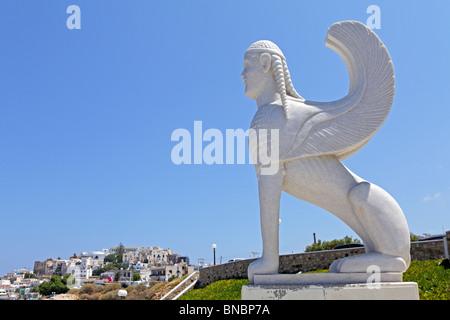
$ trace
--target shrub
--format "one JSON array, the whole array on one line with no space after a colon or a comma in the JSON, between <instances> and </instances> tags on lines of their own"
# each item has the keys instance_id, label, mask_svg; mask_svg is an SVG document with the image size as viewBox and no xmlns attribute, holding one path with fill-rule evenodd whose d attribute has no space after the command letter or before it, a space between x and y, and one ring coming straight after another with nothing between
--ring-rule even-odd
<instances>
[{"instance_id":1,"label":"shrub","mask_svg":"<svg viewBox=\"0 0 450 320\"><path fill-rule=\"evenodd\" d=\"M148 287L147 288L147 283L141 282L143 283L141 283L136 286L135 287L135 291L140 292L141 292L145 291ZM152 285L152 283L149 283L149 287L153 286ZM153 284L154 286L154 283Z\"/></svg>"},{"instance_id":2,"label":"shrub","mask_svg":"<svg viewBox=\"0 0 450 320\"><path fill-rule=\"evenodd\" d=\"M145 300L144 297L144 295L142 291L133 290L133 291L128 293L125 299L128 300Z\"/></svg>"},{"instance_id":3,"label":"shrub","mask_svg":"<svg viewBox=\"0 0 450 320\"><path fill-rule=\"evenodd\" d=\"M146 289L143 293L143 299L146 300L150 300L154 297L156 293L162 289L164 286L165 288L165 283L161 283L157 282L152 286Z\"/></svg>"},{"instance_id":4,"label":"shrub","mask_svg":"<svg viewBox=\"0 0 450 320\"><path fill-rule=\"evenodd\" d=\"M170 282L177 279L179 278L175 275L172 275L168 280L168 282Z\"/></svg>"},{"instance_id":5,"label":"shrub","mask_svg":"<svg viewBox=\"0 0 450 320\"><path fill-rule=\"evenodd\" d=\"M241 290L242 286L250 284L249 279L230 279L228 280L220 280L213 283L209 285L204 288L198 289L194 289L188 292L178 299L181 300L241 300Z\"/></svg>"},{"instance_id":6,"label":"shrub","mask_svg":"<svg viewBox=\"0 0 450 320\"><path fill-rule=\"evenodd\" d=\"M340 245L356 243L361 243L359 239L354 239L350 236L346 236L342 239L337 239L329 241L323 241L319 239L317 243L313 243L312 245L306 247L305 252L321 251L326 250L330 250L334 247Z\"/></svg>"},{"instance_id":7,"label":"shrub","mask_svg":"<svg viewBox=\"0 0 450 320\"><path fill-rule=\"evenodd\" d=\"M136 273L133 274L133 281L140 281L141 279L141 278L140 274L136 272Z\"/></svg>"},{"instance_id":8,"label":"shrub","mask_svg":"<svg viewBox=\"0 0 450 320\"><path fill-rule=\"evenodd\" d=\"M107 284L101 287L100 286L101 290L102 293L106 293L110 291L117 290L117 291L121 289L122 289L122 285L119 283L109 283L111 284Z\"/></svg>"},{"instance_id":9,"label":"shrub","mask_svg":"<svg viewBox=\"0 0 450 320\"><path fill-rule=\"evenodd\" d=\"M49 295L55 292L56 294L60 294L65 293L69 291L69 289L64 282L62 278L56 275L53 275L49 281L41 283L38 287L39 293L42 295Z\"/></svg>"},{"instance_id":10,"label":"shrub","mask_svg":"<svg viewBox=\"0 0 450 320\"><path fill-rule=\"evenodd\" d=\"M80 289L76 288L78 289L71 289L66 293L76 295L80 295Z\"/></svg>"},{"instance_id":11,"label":"shrub","mask_svg":"<svg viewBox=\"0 0 450 320\"><path fill-rule=\"evenodd\" d=\"M91 283L83 285L80 289L80 294L87 294L89 295L94 293L98 291L98 286L94 284Z\"/></svg>"},{"instance_id":12,"label":"shrub","mask_svg":"<svg viewBox=\"0 0 450 320\"><path fill-rule=\"evenodd\" d=\"M421 300L450 300L450 269L446 269L444 265L440 265L440 260L428 260L424 261L412 261L410 266L403 276L403 281L408 282L417 282L419 289L419 295Z\"/></svg>"},{"instance_id":13,"label":"shrub","mask_svg":"<svg viewBox=\"0 0 450 320\"><path fill-rule=\"evenodd\" d=\"M81 294L80 297L81 300L100 300L100 297L103 295L99 292L92 294Z\"/></svg>"},{"instance_id":14,"label":"shrub","mask_svg":"<svg viewBox=\"0 0 450 320\"><path fill-rule=\"evenodd\" d=\"M118 296L118 291L121 289L116 289L118 290L113 290L108 292L101 295L100 300L121 300L121 297Z\"/></svg>"}]
</instances>

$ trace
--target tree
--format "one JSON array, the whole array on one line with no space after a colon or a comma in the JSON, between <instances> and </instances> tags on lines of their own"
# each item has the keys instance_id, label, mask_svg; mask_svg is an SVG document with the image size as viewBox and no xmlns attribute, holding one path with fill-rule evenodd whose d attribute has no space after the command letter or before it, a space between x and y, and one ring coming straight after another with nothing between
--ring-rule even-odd
<instances>
[{"instance_id":1,"label":"tree","mask_svg":"<svg viewBox=\"0 0 450 320\"><path fill-rule=\"evenodd\" d=\"M94 275L92 276L99 276L101 273L109 271L114 270L126 269L128 267L124 264L123 264L116 262L112 262L108 263L101 268L94 270L92 274Z\"/></svg>"},{"instance_id":2,"label":"tree","mask_svg":"<svg viewBox=\"0 0 450 320\"><path fill-rule=\"evenodd\" d=\"M44 295L49 295L53 293L60 294L65 293L70 290L69 289L66 284L67 278L63 280L60 276L54 275L53 275L50 280L39 285L38 290L39 290L39 294Z\"/></svg>"},{"instance_id":3,"label":"tree","mask_svg":"<svg viewBox=\"0 0 450 320\"><path fill-rule=\"evenodd\" d=\"M420 237L412 233L410 233L410 242L415 242L419 240L420 238Z\"/></svg>"},{"instance_id":4,"label":"tree","mask_svg":"<svg viewBox=\"0 0 450 320\"><path fill-rule=\"evenodd\" d=\"M125 250L123 245L120 241L118 251L119 254L123 254L125 251Z\"/></svg>"},{"instance_id":5,"label":"tree","mask_svg":"<svg viewBox=\"0 0 450 320\"><path fill-rule=\"evenodd\" d=\"M359 239L353 239L352 237L346 236L342 239L337 239L329 241L323 241L323 243L320 239L316 242L318 243L314 243L311 245L306 247L305 252L320 251L326 250L330 250L336 246L340 245L356 243L361 243Z\"/></svg>"},{"instance_id":6,"label":"tree","mask_svg":"<svg viewBox=\"0 0 450 320\"><path fill-rule=\"evenodd\" d=\"M107 255L106 255L104 259L104 263L113 262L117 261L116 260L116 255L114 254L109 254Z\"/></svg>"},{"instance_id":7,"label":"tree","mask_svg":"<svg viewBox=\"0 0 450 320\"><path fill-rule=\"evenodd\" d=\"M123 254L125 253L125 249L122 243L120 242L117 254L116 255L116 261L118 262L122 262L123 260Z\"/></svg>"},{"instance_id":8,"label":"tree","mask_svg":"<svg viewBox=\"0 0 450 320\"><path fill-rule=\"evenodd\" d=\"M139 273L137 272L133 274L133 281L140 281L141 279L141 277Z\"/></svg>"},{"instance_id":9,"label":"tree","mask_svg":"<svg viewBox=\"0 0 450 320\"><path fill-rule=\"evenodd\" d=\"M179 278L175 275L172 275L168 280L168 282L170 282L176 279L177 279Z\"/></svg>"},{"instance_id":10,"label":"tree","mask_svg":"<svg viewBox=\"0 0 450 320\"><path fill-rule=\"evenodd\" d=\"M68 281L70 281L69 278L73 275L70 273L68 273L63 276L62 281L65 285L68 285ZM75 280L74 276L71 280L71 284L70 282L69 285L73 285L75 284Z\"/></svg>"}]
</instances>

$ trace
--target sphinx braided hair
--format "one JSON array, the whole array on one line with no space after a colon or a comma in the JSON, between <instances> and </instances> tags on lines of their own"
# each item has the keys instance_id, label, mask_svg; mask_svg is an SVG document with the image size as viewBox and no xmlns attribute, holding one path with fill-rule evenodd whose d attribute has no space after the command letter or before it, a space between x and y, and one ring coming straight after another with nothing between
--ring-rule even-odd
<instances>
[{"instance_id":1,"label":"sphinx braided hair","mask_svg":"<svg viewBox=\"0 0 450 320\"><path fill-rule=\"evenodd\" d=\"M285 114L286 119L289 119L289 113L287 97L286 85L284 72L283 69L282 59L277 55L272 55L272 66L273 72L276 82L278 89L278 91L281 97L282 104Z\"/></svg>"},{"instance_id":2,"label":"sphinx braided hair","mask_svg":"<svg viewBox=\"0 0 450 320\"><path fill-rule=\"evenodd\" d=\"M298 94L294 87L291 79L289 70L288 69L287 64L285 60L282 60L283 65L284 77L285 75L286 88L287 94L295 98L299 99L303 101L305 100L303 97Z\"/></svg>"},{"instance_id":3,"label":"sphinx braided hair","mask_svg":"<svg viewBox=\"0 0 450 320\"><path fill-rule=\"evenodd\" d=\"M287 67L286 61L276 54L272 54L272 67L275 79L281 99L283 108L284 110L286 119L289 119L288 95L295 98L299 99L304 100L296 91L292 83L289 71Z\"/></svg>"}]
</instances>

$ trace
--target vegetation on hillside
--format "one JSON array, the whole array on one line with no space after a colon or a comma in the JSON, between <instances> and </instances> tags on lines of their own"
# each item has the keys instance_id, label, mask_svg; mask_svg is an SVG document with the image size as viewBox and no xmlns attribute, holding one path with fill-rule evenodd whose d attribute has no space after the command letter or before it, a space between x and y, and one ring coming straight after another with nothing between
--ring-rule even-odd
<instances>
[{"instance_id":1,"label":"vegetation on hillside","mask_svg":"<svg viewBox=\"0 0 450 320\"><path fill-rule=\"evenodd\" d=\"M89 282L78 289L72 289L67 293L78 296L82 300L118 300L122 299L118 295L118 291L123 289L127 291L127 295L124 300L158 300L162 297L180 282L181 282L183 278L176 279L168 282L151 281L149 282L142 282L137 285L130 285L125 288L119 283L111 283L104 285L97 285Z\"/></svg>"},{"instance_id":2,"label":"vegetation on hillside","mask_svg":"<svg viewBox=\"0 0 450 320\"><path fill-rule=\"evenodd\" d=\"M339 245L342 245L356 243L360 243L362 242L358 239L354 239L350 236L346 236L342 239L337 239L329 241L323 241L319 239L316 243L314 243L311 245L306 247L305 252L321 251L326 250L330 250L335 247Z\"/></svg>"},{"instance_id":3,"label":"vegetation on hillside","mask_svg":"<svg viewBox=\"0 0 450 320\"><path fill-rule=\"evenodd\" d=\"M326 250L330 250L337 246L342 245L357 243L357 244L361 244L361 241L358 239L354 239L350 236L346 236L342 239L336 239L329 241L323 241L319 239L317 242L310 245L306 247L305 252L322 251ZM410 236L410 241L413 242L417 241L421 238L411 233Z\"/></svg>"},{"instance_id":4,"label":"vegetation on hillside","mask_svg":"<svg viewBox=\"0 0 450 320\"><path fill-rule=\"evenodd\" d=\"M450 300L450 263L447 259L442 261L438 260L414 261L413 260L408 270L403 274L403 281L408 282L414 282L418 283L420 300ZM184 294L179 300L241 300L241 286L251 284L247 279L229 279L217 281L203 288L194 289ZM182 278L167 282L162 282L152 281L148 283L143 282L135 286L132 285L125 288L128 293L125 300L158 300L184 279ZM80 297L80 300L119 300L118 291L124 288L119 283L112 283L105 285L96 285L92 283L88 283L79 289L72 289L68 293ZM59 290L57 286L62 286L66 280L56 276L47 284L41 284L43 290L41 294L51 294L51 292L62 293L66 293L65 289ZM328 272L328 270L317 270L311 272ZM47 287L52 289L44 291Z\"/></svg>"},{"instance_id":5,"label":"vegetation on hillside","mask_svg":"<svg viewBox=\"0 0 450 320\"><path fill-rule=\"evenodd\" d=\"M93 271L92 274L94 276L99 276L103 273L108 271L124 269L125 270L129 267L125 264L124 264L117 262L110 262L108 263L102 267Z\"/></svg>"},{"instance_id":6,"label":"vegetation on hillside","mask_svg":"<svg viewBox=\"0 0 450 320\"><path fill-rule=\"evenodd\" d=\"M53 275L50 280L42 283L38 286L36 290L40 293L38 294L45 296L53 294L51 293L61 294L65 293L69 291L69 289L67 285L67 279L69 278L70 274L68 274L62 278L61 277L57 275Z\"/></svg>"},{"instance_id":7,"label":"vegetation on hillside","mask_svg":"<svg viewBox=\"0 0 450 320\"><path fill-rule=\"evenodd\" d=\"M116 253L112 253L105 256L104 261L106 264L102 267L93 271L92 274L94 276L98 276L102 273L109 271L122 269L126 270L128 267L127 265L123 263L123 254L125 251L124 247L122 243L120 243L118 249Z\"/></svg>"}]
</instances>

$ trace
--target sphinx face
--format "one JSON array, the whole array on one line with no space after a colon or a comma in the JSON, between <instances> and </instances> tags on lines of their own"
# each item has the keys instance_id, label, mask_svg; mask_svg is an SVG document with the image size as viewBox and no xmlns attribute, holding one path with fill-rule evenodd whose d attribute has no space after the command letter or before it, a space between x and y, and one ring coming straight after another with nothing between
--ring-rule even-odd
<instances>
[{"instance_id":1,"label":"sphinx face","mask_svg":"<svg viewBox=\"0 0 450 320\"><path fill-rule=\"evenodd\" d=\"M245 54L244 59L244 68L241 74L241 76L244 82L246 96L252 99L256 99L261 93L263 89L266 74L264 73L263 68L260 63L258 55L250 54Z\"/></svg>"}]
</instances>

